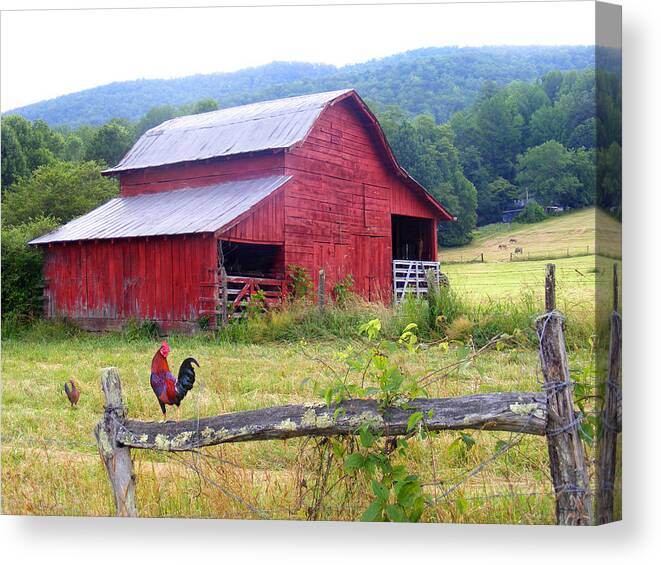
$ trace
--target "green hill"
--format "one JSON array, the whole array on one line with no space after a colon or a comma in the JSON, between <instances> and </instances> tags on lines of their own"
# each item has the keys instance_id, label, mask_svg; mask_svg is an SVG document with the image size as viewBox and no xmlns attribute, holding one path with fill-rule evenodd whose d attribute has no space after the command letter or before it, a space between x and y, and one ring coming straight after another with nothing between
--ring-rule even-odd
<instances>
[{"instance_id":1,"label":"green hill","mask_svg":"<svg viewBox=\"0 0 661 565\"><path fill-rule=\"evenodd\" d=\"M219 73L172 79L147 79L113 83L10 110L31 120L42 119L52 126L98 125L115 118L138 119L153 107L166 104L177 106L194 102L205 97L213 97L223 107L293 95L353 87L376 108L395 104L412 114L431 114L440 122L447 120L451 114L466 107L475 100L485 81L492 81L501 86L516 80L530 81L552 70L579 70L595 66L594 48L587 46L500 46L496 47L448 47L420 49L345 67L294 62L279 62L229 73Z\"/></svg>"}]
</instances>

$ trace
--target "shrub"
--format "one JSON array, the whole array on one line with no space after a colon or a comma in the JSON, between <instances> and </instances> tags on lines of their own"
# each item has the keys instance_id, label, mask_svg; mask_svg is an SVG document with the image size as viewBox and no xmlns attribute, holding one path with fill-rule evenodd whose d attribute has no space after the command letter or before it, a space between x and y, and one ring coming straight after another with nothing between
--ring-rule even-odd
<instances>
[{"instance_id":1,"label":"shrub","mask_svg":"<svg viewBox=\"0 0 661 565\"><path fill-rule=\"evenodd\" d=\"M123 330L123 334L128 341L140 341L144 339L157 339L160 334L160 329L157 323L153 320L139 320L132 318L127 321Z\"/></svg>"},{"instance_id":2,"label":"shrub","mask_svg":"<svg viewBox=\"0 0 661 565\"><path fill-rule=\"evenodd\" d=\"M345 277L337 281L333 287L332 292L333 297L338 306L345 306L354 295L352 290L354 285L354 280L352 274L347 274Z\"/></svg>"},{"instance_id":3,"label":"shrub","mask_svg":"<svg viewBox=\"0 0 661 565\"><path fill-rule=\"evenodd\" d=\"M57 222L51 218L40 217L40 218L15 226L2 228L1 260L2 278L1 304L3 321L9 322L20 323L38 316L42 311L43 252L40 248L28 247L27 242L53 230L57 227Z\"/></svg>"},{"instance_id":4,"label":"shrub","mask_svg":"<svg viewBox=\"0 0 661 565\"><path fill-rule=\"evenodd\" d=\"M293 299L303 299L308 295L312 288L312 280L307 270L302 266L291 264L288 268L288 285L290 294Z\"/></svg>"},{"instance_id":5,"label":"shrub","mask_svg":"<svg viewBox=\"0 0 661 565\"><path fill-rule=\"evenodd\" d=\"M527 203L522 212L519 213L516 217L516 222L523 223L527 223L527 224L540 222L547 218L547 216L542 207L538 203L531 201Z\"/></svg>"}]
</instances>

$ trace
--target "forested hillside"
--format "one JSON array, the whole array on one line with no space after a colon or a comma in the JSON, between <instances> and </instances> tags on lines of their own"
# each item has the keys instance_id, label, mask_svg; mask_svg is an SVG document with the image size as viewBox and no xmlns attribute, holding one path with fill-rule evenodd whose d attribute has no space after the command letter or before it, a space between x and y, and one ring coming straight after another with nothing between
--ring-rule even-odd
<instances>
[{"instance_id":1,"label":"forested hillside","mask_svg":"<svg viewBox=\"0 0 661 565\"><path fill-rule=\"evenodd\" d=\"M213 98L223 107L299 94L353 87L375 107L396 104L411 115L430 114L439 122L446 121L453 113L466 107L475 101L486 79L501 87L515 80L531 81L552 70L567 71L594 67L594 48L586 46L548 47L501 47L448 47L420 49L358 64L338 68L330 65L276 62L259 67L234 72L192 76L178 79L140 80L114 83L26 106L11 111L32 120L43 120L51 126L99 125L115 118L137 120L155 106L192 104L201 98Z\"/></svg>"}]
</instances>

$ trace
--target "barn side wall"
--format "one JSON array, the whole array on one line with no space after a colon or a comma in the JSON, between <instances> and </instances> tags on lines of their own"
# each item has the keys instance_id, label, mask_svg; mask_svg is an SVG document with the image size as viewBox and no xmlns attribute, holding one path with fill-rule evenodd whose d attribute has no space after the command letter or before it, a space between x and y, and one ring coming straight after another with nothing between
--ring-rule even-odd
<instances>
[{"instance_id":1,"label":"barn side wall","mask_svg":"<svg viewBox=\"0 0 661 565\"><path fill-rule=\"evenodd\" d=\"M249 212L232 224L224 228L219 237L224 240L237 242L252 243L283 244L285 239L284 224L284 213L285 193L283 189L279 189L262 201Z\"/></svg>"},{"instance_id":2,"label":"barn side wall","mask_svg":"<svg viewBox=\"0 0 661 565\"><path fill-rule=\"evenodd\" d=\"M207 186L211 184L258 177L276 175L282 175L284 170L284 159L282 152L259 155L214 159L196 162L182 163L120 173L120 190L121 196L128 196L165 191L181 188Z\"/></svg>"},{"instance_id":3,"label":"barn side wall","mask_svg":"<svg viewBox=\"0 0 661 565\"><path fill-rule=\"evenodd\" d=\"M121 328L129 318L155 320L163 330L180 329L190 330L196 327L203 298L212 297L213 287L204 283L214 282L216 250L214 238L209 236L169 237L120 239L51 245L47 250L44 272L46 280L46 317L62 317L70 319L89 329L99 330Z\"/></svg>"},{"instance_id":4,"label":"barn side wall","mask_svg":"<svg viewBox=\"0 0 661 565\"><path fill-rule=\"evenodd\" d=\"M354 290L367 299L389 301L392 294L392 235L391 214L431 219L435 223L436 214L429 203L401 181L392 171L390 163L370 132L363 116L356 109L350 99L326 109L303 144L285 155L286 173L295 176L285 187L285 263L301 265L310 271L317 287L318 270L324 268L329 291L339 279L350 273L354 279Z\"/></svg>"}]
</instances>

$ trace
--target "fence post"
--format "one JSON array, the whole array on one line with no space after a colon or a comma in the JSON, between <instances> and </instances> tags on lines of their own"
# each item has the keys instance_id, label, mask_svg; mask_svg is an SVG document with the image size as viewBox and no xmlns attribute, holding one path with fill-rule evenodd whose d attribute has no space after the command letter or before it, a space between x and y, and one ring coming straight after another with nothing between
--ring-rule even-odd
<instances>
[{"instance_id":1,"label":"fence post","mask_svg":"<svg viewBox=\"0 0 661 565\"><path fill-rule=\"evenodd\" d=\"M221 323L224 328L228 323L228 294L227 273L225 268L223 264L220 271L221 277Z\"/></svg>"},{"instance_id":2,"label":"fence post","mask_svg":"<svg viewBox=\"0 0 661 565\"><path fill-rule=\"evenodd\" d=\"M548 264L546 270L546 314L537 319L537 331L540 341L540 354L547 404L547 441L551 474L556 496L556 520L559 525L592 525L592 505L585 453L579 434L580 421L575 415L569 370L563 330L563 316L555 310L555 265Z\"/></svg>"},{"instance_id":3,"label":"fence post","mask_svg":"<svg viewBox=\"0 0 661 565\"><path fill-rule=\"evenodd\" d=\"M228 323L228 298L227 277L227 273L224 264L224 255L222 247L222 242L219 238L217 241L218 273L220 278L221 288L221 294L220 298L221 302L221 324L224 328Z\"/></svg>"},{"instance_id":4,"label":"fence post","mask_svg":"<svg viewBox=\"0 0 661 565\"><path fill-rule=\"evenodd\" d=\"M598 524L604 524L613 521L615 473L616 475L617 436L620 430L618 423L618 408L620 403L621 369L622 324L618 309L618 283L617 264L613 264L613 310L610 320L609 362L604 394L604 401L601 414L601 431L598 446L597 482L598 488L596 510L596 520Z\"/></svg>"},{"instance_id":5,"label":"fence post","mask_svg":"<svg viewBox=\"0 0 661 565\"><path fill-rule=\"evenodd\" d=\"M127 414L127 410L123 403L120 378L118 370L113 367L102 369L101 383L105 398L105 407L103 419L95 426L95 435L100 455L107 471L113 493L115 504L116 516L137 517L135 493L135 477L129 448L118 444L116 438L117 430L122 426Z\"/></svg>"},{"instance_id":6,"label":"fence post","mask_svg":"<svg viewBox=\"0 0 661 565\"><path fill-rule=\"evenodd\" d=\"M318 306L320 310L324 310L325 300L325 272L322 268L319 272L318 289Z\"/></svg>"}]
</instances>

